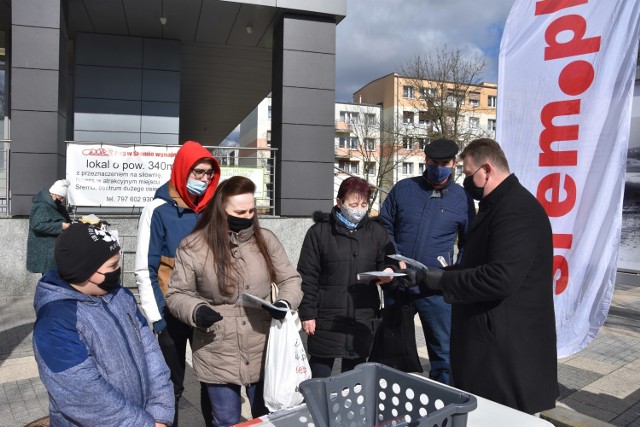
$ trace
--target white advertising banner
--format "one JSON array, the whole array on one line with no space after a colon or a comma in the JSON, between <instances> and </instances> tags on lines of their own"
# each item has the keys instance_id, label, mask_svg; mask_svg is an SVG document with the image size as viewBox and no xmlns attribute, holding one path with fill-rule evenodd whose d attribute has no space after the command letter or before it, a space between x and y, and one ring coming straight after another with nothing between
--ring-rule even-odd
<instances>
[{"instance_id":1,"label":"white advertising banner","mask_svg":"<svg viewBox=\"0 0 640 427\"><path fill-rule=\"evenodd\" d=\"M130 146L122 146L98 144L80 144L68 143L67 148L67 178L70 182L68 197L68 203L74 206L143 207L152 200L157 189L170 179L173 162L180 146L154 146L150 145ZM256 185L256 198L262 198L265 192L264 170L260 168L242 167L221 167L221 182L229 177L239 175L250 178Z\"/></svg>"},{"instance_id":2,"label":"white advertising banner","mask_svg":"<svg viewBox=\"0 0 640 427\"><path fill-rule=\"evenodd\" d=\"M76 206L97 206L126 207L143 206L152 200L156 190L170 179L172 165L179 146L121 146L94 144L90 145L68 143L67 148L67 178L70 182L68 204Z\"/></svg>"},{"instance_id":3,"label":"white advertising banner","mask_svg":"<svg viewBox=\"0 0 640 427\"><path fill-rule=\"evenodd\" d=\"M548 213L553 228L555 305L559 357L568 356L584 348L595 336L606 319L614 289L621 225L621 215L633 85L635 75L640 0L516 0L508 18L500 47L497 137L507 156L511 170L542 204Z\"/></svg>"}]
</instances>

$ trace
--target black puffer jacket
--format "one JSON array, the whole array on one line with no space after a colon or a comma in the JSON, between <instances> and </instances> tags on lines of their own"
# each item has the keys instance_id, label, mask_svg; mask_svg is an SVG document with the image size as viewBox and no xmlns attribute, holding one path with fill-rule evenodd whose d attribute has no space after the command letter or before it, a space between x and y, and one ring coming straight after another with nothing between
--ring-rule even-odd
<instances>
[{"instance_id":1,"label":"black puffer jacket","mask_svg":"<svg viewBox=\"0 0 640 427\"><path fill-rule=\"evenodd\" d=\"M368 356L380 315L379 310L380 302L375 280L357 281L357 274L368 271L379 271L395 262L385 255L395 253L385 228L376 220L368 218L363 219L355 230L349 230L336 218L334 206L331 214L315 212L313 218L316 223L308 230L302 247L298 265L298 270L303 279L302 288L304 295L298 311L302 321L316 319L316 332L308 338L308 351L314 357L336 357L355 358Z\"/></svg>"}]
</instances>

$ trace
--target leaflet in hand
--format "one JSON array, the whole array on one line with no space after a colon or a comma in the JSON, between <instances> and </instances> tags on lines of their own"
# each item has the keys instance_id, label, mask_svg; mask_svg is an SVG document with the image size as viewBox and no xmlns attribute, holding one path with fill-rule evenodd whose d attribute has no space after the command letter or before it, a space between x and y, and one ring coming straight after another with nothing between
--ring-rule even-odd
<instances>
[{"instance_id":1,"label":"leaflet in hand","mask_svg":"<svg viewBox=\"0 0 640 427\"><path fill-rule=\"evenodd\" d=\"M390 258L398 261L402 261L406 263L408 265L414 266L414 267L427 269L427 267L423 264L418 261L415 260L404 256L399 254L395 254L391 255L386 255Z\"/></svg>"},{"instance_id":2,"label":"leaflet in hand","mask_svg":"<svg viewBox=\"0 0 640 427\"><path fill-rule=\"evenodd\" d=\"M370 271L368 272L358 273L357 276L357 280L362 280L366 278L367 277L396 277L403 276L407 275L405 273L401 273L382 271Z\"/></svg>"},{"instance_id":3,"label":"leaflet in hand","mask_svg":"<svg viewBox=\"0 0 640 427\"><path fill-rule=\"evenodd\" d=\"M264 305L271 309L282 311L286 311L289 309L285 307L279 307L274 305L269 301L247 293L244 293L239 296L238 303L246 305L257 307L261 307Z\"/></svg>"}]
</instances>

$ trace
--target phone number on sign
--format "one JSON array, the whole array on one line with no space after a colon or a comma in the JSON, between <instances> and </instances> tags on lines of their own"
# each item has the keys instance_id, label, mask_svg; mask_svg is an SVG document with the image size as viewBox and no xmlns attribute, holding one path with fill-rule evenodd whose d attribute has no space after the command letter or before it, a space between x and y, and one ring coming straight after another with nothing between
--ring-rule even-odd
<instances>
[{"instance_id":1,"label":"phone number on sign","mask_svg":"<svg viewBox=\"0 0 640 427\"><path fill-rule=\"evenodd\" d=\"M116 196L116 201L119 202L124 202L143 203L147 203L152 201L154 197L148 196Z\"/></svg>"}]
</instances>

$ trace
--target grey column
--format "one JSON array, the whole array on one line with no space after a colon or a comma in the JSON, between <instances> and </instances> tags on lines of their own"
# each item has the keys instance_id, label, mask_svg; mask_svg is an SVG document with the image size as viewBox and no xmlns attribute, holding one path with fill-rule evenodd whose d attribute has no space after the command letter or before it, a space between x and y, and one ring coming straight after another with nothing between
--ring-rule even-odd
<instances>
[{"instance_id":1,"label":"grey column","mask_svg":"<svg viewBox=\"0 0 640 427\"><path fill-rule=\"evenodd\" d=\"M11 146L10 165L11 215L26 215L30 212L32 196L42 189L51 185L54 181L65 177L66 99L67 77L67 37L64 10L59 0L23 0L12 2L12 51L11 74Z\"/></svg>"},{"instance_id":2,"label":"grey column","mask_svg":"<svg viewBox=\"0 0 640 427\"><path fill-rule=\"evenodd\" d=\"M272 146L277 148L275 210L277 215L288 216L310 216L314 210L328 211L333 203L334 126L335 80L335 55L336 23L331 20L323 20L302 16L285 15L274 31L272 87Z\"/></svg>"}]
</instances>

